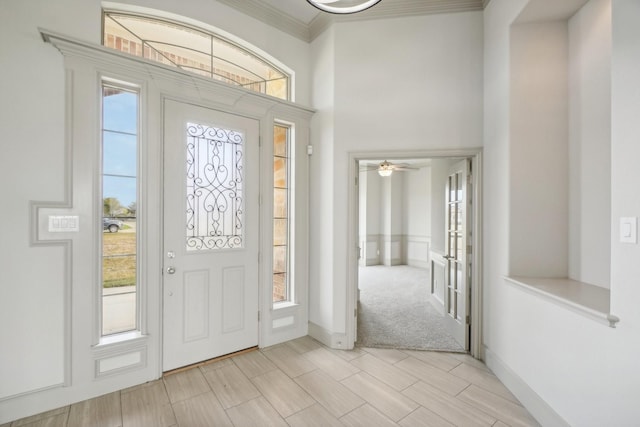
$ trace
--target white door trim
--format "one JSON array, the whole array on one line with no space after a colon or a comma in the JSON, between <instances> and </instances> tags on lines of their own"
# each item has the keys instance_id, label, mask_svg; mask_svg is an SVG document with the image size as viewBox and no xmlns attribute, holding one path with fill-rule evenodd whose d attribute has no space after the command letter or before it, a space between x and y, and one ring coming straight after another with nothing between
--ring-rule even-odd
<instances>
[{"instance_id":1,"label":"white door trim","mask_svg":"<svg viewBox=\"0 0 640 427\"><path fill-rule=\"evenodd\" d=\"M380 151L349 152L348 219L348 256L346 308L346 339L348 348L352 348L355 344L356 334L356 310L357 306L359 238L358 233L359 207L358 187L357 180L359 172L358 165L359 160L392 158L396 159L435 158L470 158L472 162L472 179L474 184L472 189L473 233L472 241L473 251L472 255L471 314L471 342L469 351L472 356L483 360L482 313L482 217L482 148L469 148L452 150Z\"/></svg>"}]
</instances>

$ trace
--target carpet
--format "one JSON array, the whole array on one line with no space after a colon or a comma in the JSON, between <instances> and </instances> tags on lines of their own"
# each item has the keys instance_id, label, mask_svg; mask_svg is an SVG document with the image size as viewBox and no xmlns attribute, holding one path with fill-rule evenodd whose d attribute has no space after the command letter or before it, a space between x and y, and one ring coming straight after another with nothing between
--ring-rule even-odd
<instances>
[{"instance_id":1,"label":"carpet","mask_svg":"<svg viewBox=\"0 0 640 427\"><path fill-rule=\"evenodd\" d=\"M358 306L358 337L356 345L367 347L373 347L463 352L464 348L459 344L445 330L443 317L429 302L429 270L412 267L404 266L372 266L359 268L359 278L360 300Z\"/></svg>"}]
</instances>

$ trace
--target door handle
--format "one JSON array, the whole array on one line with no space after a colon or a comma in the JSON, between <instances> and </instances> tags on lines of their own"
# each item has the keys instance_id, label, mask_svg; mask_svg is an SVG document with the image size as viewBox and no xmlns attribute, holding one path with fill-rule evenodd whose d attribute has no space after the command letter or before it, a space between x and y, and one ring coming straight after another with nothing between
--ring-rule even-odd
<instances>
[{"instance_id":1,"label":"door handle","mask_svg":"<svg viewBox=\"0 0 640 427\"><path fill-rule=\"evenodd\" d=\"M168 268L167 266L166 272L169 274L174 274L176 270L175 267L171 266L169 266Z\"/></svg>"}]
</instances>

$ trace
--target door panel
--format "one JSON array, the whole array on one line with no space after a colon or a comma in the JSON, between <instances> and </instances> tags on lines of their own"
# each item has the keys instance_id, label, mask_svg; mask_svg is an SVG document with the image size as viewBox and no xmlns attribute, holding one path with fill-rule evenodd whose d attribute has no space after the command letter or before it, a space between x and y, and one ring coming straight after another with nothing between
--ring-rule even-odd
<instances>
[{"instance_id":1,"label":"door panel","mask_svg":"<svg viewBox=\"0 0 640 427\"><path fill-rule=\"evenodd\" d=\"M208 270L202 271L192 271L184 273L183 282L183 292L184 306L190 308L183 313L184 337L185 342L195 341L209 337L209 317L210 313L208 301L209 301L209 286L210 280Z\"/></svg>"},{"instance_id":2,"label":"door panel","mask_svg":"<svg viewBox=\"0 0 640 427\"><path fill-rule=\"evenodd\" d=\"M450 167L446 187L446 251L445 258L447 264L445 270L445 325L447 332L455 338L465 349L469 349L469 316L470 262L471 258L466 246L470 236L470 199L469 195L470 183L470 160L466 159L455 164Z\"/></svg>"},{"instance_id":3,"label":"door panel","mask_svg":"<svg viewBox=\"0 0 640 427\"><path fill-rule=\"evenodd\" d=\"M222 332L225 334L241 330L244 328L244 298L245 290L244 267L231 267L223 269L222 292Z\"/></svg>"},{"instance_id":4,"label":"door panel","mask_svg":"<svg viewBox=\"0 0 640 427\"><path fill-rule=\"evenodd\" d=\"M164 242L163 371L169 370L258 345L258 313L259 177L259 123L254 120L197 106L166 100L165 105L164 163Z\"/></svg>"}]
</instances>

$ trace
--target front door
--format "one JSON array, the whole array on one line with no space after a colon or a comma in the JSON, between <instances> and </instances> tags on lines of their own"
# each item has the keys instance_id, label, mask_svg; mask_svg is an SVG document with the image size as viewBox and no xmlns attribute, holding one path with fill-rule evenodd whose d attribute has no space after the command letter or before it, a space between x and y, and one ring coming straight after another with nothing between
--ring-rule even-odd
<instances>
[{"instance_id":1,"label":"front door","mask_svg":"<svg viewBox=\"0 0 640 427\"><path fill-rule=\"evenodd\" d=\"M163 370L166 371L258 345L259 157L259 123L255 120L198 106L166 100L164 114L164 197Z\"/></svg>"},{"instance_id":2,"label":"front door","mask_svg":"<svg viewBox=\"0 0 640 427\"><path fill-rule=\"evenodd\" d=\"M469 337L470 333L469 322L469 293L471 272L469 242L470 244L470 217L471 213L470 204L471 200L470 195L470 160L466 159L456 163L450 167L446 187L446 219L445 236L446 253L444 257L447 261L445 268L445 325L447 332L455 338L465 349L469 349Z\"/></svg>"}]
</instances>

